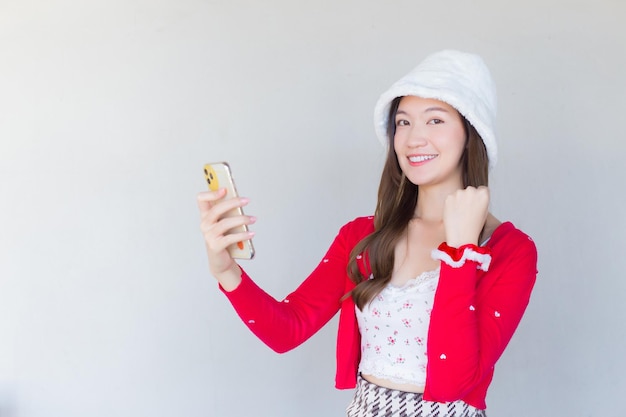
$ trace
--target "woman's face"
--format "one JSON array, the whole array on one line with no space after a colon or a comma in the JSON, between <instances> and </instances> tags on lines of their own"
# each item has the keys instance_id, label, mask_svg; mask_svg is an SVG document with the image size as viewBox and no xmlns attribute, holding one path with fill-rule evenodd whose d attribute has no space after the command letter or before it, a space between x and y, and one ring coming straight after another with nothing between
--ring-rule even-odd
<instances>
[{"instance_id":1,"label":"woman's face","mask_svg":"<svg viewBox=\"0 0 626 417\"><path fill-rule=\"evenodd\" d=\"M458 188L462 187L462 179L460 162L466 143L466 133L461 116L454 108L442 101L411 96L406 96L401 99L395 118L394 149L396 153L400 167L408 179L414 184L421 186L428 186L440 184L445 184Z\"/></svg>"}]
</instances>

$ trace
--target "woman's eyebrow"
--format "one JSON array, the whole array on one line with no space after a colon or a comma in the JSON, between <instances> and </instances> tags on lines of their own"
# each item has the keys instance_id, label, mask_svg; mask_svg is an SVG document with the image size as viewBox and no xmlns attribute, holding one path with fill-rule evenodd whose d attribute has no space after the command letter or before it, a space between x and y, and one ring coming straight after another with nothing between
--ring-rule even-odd
<instances>
[{"instance_id":1,"label":"woman's eyebrow","mask_svg":"<svg viewBox=\"0 0 626 417\"><path fill-rule=\"evenodd\" d=\"M450 112L446 109L442 107L437 106L433 106L433 107L426 108L423 112L424 113L432 112L434 111L438 111L448 113ZM409 113L403 110L399 109L396 111L396 115L408 115Z\"/></svg>"},{"instance_id":2,"label":"woman's eyebrow","mask_svg":"<svg viewBox=\"0 0 626 417\"><path fill-rule=\"evenodd\" d=\"M431 107L427 108L424 112L425 113L433 111L439 111L448 113L449 111L446 109L442 107L440 107L434 106L436 107Z\"/></svg>"}]
</instances>

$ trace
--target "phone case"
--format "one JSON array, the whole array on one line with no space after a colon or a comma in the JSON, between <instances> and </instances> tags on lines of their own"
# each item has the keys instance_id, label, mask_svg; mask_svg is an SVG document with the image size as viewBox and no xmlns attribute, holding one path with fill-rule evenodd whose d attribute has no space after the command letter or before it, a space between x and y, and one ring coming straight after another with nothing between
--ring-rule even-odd
<instances>
[{"instance_id":1,"label":"phone case","mask_svg":"<svg viewBox=\"0 0 626 417\"><path fill-rule=\"evenodd\" d=\"M216 191L221 188L226 188L227 192L224 199L230 199L238 196L230 167L226 162L207 163L204 167L204 174L210 191ZM251 240L246 240L229 246L228 251L233 258L240 259L252 259L255 253L253 245ZM243 211L240 207L227 212L224 217L243 215ZM244 225L227 231L230 233L248 231L247 225Z\"/></svg>"}]
</instances>

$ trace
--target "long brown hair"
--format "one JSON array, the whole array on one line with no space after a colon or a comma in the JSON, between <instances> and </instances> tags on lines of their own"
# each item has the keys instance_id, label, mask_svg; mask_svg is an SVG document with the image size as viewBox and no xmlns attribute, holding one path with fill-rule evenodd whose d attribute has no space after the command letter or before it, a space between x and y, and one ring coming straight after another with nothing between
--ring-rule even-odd
<instances>
[{"instance_id":1,"label":"long brown hair","mask_svg":"<svg viewBox=\"0 0 626 417\"><path fill-rule=\"evenodd\" d=\"M375 231L357 244L352 251L348 267L348 273L352 281L357 285L350 294L360 310L381 291L390 281L394 266L394 255L396 244L404 233L410 220L413 217L418 195L418 186L407 179L400 168L393 144L395 133L395 121L396 113L402 97L398 97L391 102L387 128L388 151L379 186L374 222ZM466 138L466 146L461 158L463 186L488 186L488 158L486 148L480 136L471 124L461 115L465 128ZM358 255L364 255L365 274L360 270L357 261Z\"/></svg>"}]
</instances>

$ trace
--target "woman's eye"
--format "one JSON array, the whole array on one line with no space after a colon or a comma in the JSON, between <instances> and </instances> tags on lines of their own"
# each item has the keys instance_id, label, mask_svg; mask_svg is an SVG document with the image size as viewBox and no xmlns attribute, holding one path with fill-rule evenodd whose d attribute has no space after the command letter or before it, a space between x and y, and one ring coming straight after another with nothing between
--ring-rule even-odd
<instances>
[{"instance_id":1,"label":"woman's eye","mask_svg":"<svg viewBox=\"0 0 626 417\"><path fill-rule=\"evenodd\" d=\"M407 120L401 119L396 121L396 126L407 126L409 124Z\"/></svg>"},{"instance_id":2,"label":"woman's eye","mask_svg":"<svg viewBox=\"0 0 626 417\"><path fill-rule=\"evenodd\" d=\"M439 124L444 122L440 119L432 119L427 123L432 124Z\"/></svg>"}]
</instances>

